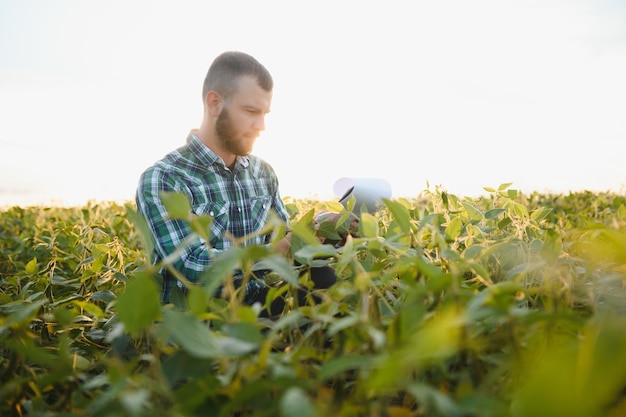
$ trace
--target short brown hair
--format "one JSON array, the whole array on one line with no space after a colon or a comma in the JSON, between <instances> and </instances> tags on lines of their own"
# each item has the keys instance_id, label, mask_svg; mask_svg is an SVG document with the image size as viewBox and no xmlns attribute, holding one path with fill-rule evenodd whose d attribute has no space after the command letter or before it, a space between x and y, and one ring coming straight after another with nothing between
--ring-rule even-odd
<instances>
[{"instance_id":1,"label":"short brown hair","mask_svg":"<svg viewBox=\"0 0 626 417\"><path fill-rule=\"evenodd\" d=\"M211 65L204 80L202 96L205 99L209 91L215 91L224 98L228 98L236 89L238 79L242 76L250 76L255 77L259 86L266 91L271 91L273 88L273 80L271 75L265 67L253 57L243 52L231 51L227 51L217 56Z\"/></svg>"}]
</instances>

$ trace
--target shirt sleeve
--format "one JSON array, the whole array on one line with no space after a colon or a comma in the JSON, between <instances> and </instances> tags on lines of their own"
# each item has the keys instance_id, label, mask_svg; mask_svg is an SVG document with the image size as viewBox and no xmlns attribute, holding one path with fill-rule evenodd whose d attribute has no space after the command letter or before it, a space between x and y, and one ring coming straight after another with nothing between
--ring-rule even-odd
<instances>
[{"instance_id":1,"label":"shirt sleeve","mask_svg":"<svg viewBox=\"0 0 626 417\"><path fill-rule=\"evenodd\" d=\"M189 190L172 176L167 174L165 170L158 167L151 167L141 175L136 196L136 202L138 211L147 221L153 236L157 260L161 260L174 252L184 242L186 237L193 233L186 221L168 219L168 213L161 199L161 193L165 191L174 192L181 192L191 199ZM179 257L172 265L188 279L195 282L210 265L211 259L220 250L210 249L199 237L186 244Z\"/></svg>"}]
</instances>

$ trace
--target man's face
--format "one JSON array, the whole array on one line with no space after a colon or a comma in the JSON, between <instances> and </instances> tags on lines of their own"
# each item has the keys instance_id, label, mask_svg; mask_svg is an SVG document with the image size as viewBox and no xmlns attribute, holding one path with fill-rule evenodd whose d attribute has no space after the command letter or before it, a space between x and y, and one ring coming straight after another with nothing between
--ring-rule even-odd
<instances>
[{"instance_id":1,"label":"man's face","mask_svg":"<svg viewBox=\"0 0 626 417\"><path fill-rule=\"evenodd\" d=\"M216 123L215 131L218 139L223 148L228 152L238 156L243 156L247 155L251 152L253 141L244 141L239 139L239 135L235 124L231 118L227 107L224 107L218 117Z\"/></svg>"},{"instance_id":2,"label":"man's face","mask_svg":"<svg viewBox=\"0 0 626 417\"><path fill-rule=\"evenodd\" d=\"M244 77L240 80L238 92L234 93L230 100L225 101L216 121L215 132L220 143L224 150L238 156L243 156L251 154L255 140L265 128L264 118L269 111L272 94L260 88L254 79L249 77Z\"/></svg>"}]
</instances>

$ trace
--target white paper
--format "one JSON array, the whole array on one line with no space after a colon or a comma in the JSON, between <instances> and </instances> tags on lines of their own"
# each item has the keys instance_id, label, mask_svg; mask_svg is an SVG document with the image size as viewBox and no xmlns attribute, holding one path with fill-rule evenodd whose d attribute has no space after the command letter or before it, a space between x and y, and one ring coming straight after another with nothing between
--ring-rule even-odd
<instances>
[{"instance_id":1,"label":"white paper","mask_svg":"<svg viewBox=\"0 0 626 417\"><path fill-rule=\"evenodd\" d=\"M339 202L345 206L352 196L356 197L355 211L360 212L363 205L369 213L375 212L384 204L382 198L390 199L392 194L391 185L385 179L375 178L354 178L342 177L337 180L334 185L334 191L336 195L340 196Z\"/></svg>"}]
</instances>

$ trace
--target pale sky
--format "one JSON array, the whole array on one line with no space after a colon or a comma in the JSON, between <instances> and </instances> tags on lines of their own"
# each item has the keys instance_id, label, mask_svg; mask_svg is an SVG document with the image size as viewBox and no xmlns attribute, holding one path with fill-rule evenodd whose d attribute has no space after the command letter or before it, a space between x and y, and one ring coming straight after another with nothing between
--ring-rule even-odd
<instances>
[{"instance_id":1,"label":"pale sky","mask_svg":"<svg viewBox=\"0 0 626 417\"><path fill-rule=\"evenodd\" d=\"M477 196L486 188L510 182L522 192L626 191L626 0L328 1L188 1L0 0L0 206L38 204L80 204L89 200L132 200L140 172L169 151L182 145L189 130L198 126L202 113L201 86L211 60L225 49L250 52L272 72L275 83L272 111L253 152L271 163L279 175L282 197L334 199L333 185L339 177L384 178L391 184L394 197L412 197L437 185L459 196Z\"/></svg>"}]
</instances>

